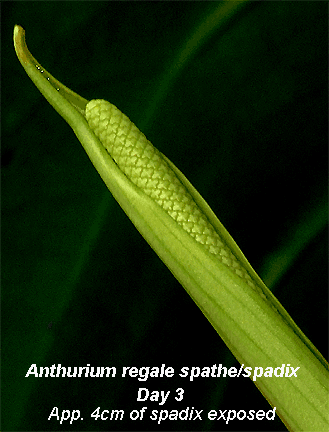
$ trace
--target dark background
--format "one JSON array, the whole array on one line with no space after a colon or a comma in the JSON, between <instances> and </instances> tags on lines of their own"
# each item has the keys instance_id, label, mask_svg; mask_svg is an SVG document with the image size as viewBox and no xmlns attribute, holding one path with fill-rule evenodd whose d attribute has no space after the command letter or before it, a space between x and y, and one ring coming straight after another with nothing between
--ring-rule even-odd
<instances>
[{"instance_id":1,"label":"dark background","mask_svg":"<svg viewBox=\"0 0 329 432\"><path fill-rule=\"evenodd\" d=\"M28 47L40 63L60 81L87 99L103 98L117 105L186 176L205 198L251 262L311 341L327 358L327 137L327 2L251 2L236 8L217 2L8 2L2 3L2 367L2 430L269 430L286 430L281 421L233 421L227 425L220 421L175 422L130 421L127 413L145 405L152 409L183 409L190 405L198 410L251 409L271 409L250 379L199 379L191 383L177 376L182 366L236 365L235 360L204 316L126 217L101 180L69 127L40 94L17 61L12 41L14 23L25 27ZM32 363L45 367L60 363L65 366L116 366L120 374L121 366L173 366L176 378L138 382L136 378L24 378ZM160 408L156 402L136 402L139 386L162 392L182 387L186 392L183 402L169 402ZM85 420L71 425L47 419L53 407L81 411ZM125 409L127 415L122 422L96 421L89 416L98 407L102 410Z\"/></svg>"}]
</instances>

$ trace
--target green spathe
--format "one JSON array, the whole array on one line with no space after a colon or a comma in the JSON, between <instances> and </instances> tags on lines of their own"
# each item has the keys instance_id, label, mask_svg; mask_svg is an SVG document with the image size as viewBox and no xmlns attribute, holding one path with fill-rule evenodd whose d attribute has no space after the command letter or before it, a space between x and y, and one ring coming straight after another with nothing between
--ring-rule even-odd
<instances>
[{"instance_id":1,"label":"green spathe","mask_svg":"<svg viewBox=\"0 0 329 432\"><path fill-rule=\"evenodd\" d=\"M300 431L305 430L328 431L328 364L317 350L301 331L278 301L271 293L256 274L234 241L202 198L185 177L168 159L162 156L188 191L214 228L256 283L258 289L254 290L246 281L186 232L173 218L139 187L129 180L107 151L85 119L84 112L88 101L66 87L53 77L35 60L26 47L23 28L15 25L14 34L14 42L17 55L27 73L47 100L70 125L108 188L139 231L194 300L240 363L253 368L259 367L265 369L271 365L289 364L299 368L298 379L261 377L257 380L256 385L272 406L277 408L278 414L289 430Z\"/></svg>"}]
</instances>

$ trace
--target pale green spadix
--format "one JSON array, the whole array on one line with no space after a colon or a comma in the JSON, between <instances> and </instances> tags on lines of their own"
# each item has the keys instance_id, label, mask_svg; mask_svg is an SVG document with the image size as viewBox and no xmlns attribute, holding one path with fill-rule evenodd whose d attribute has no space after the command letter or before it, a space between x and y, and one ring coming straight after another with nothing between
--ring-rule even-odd
<instances>
[{"instance_id":1,"label":"pale green spadix","mask_svg":"<svg viewBox=\"0 0 329 432\"><path fill-rule=\"evenodd\" d=\"M142 132L114 105L104 100L92 100L86 105L85 116L91 128L119 167L131 181L158 204L187 232L198 242L204 246L209 252L217 256L221 262L233 270L236 274L245 279L250 286L255 287L246 269L238 260L226 243L210 222L206 215L195 202L187 187L181 182L169 164L161 154L150 142Z\"/></svg>"},{"instance_id":2,"label":"pale green spadix","mask_svg":"<svg viewBox=\"0 0 329 432\"><path fill-rule=\"evenodd\" d=\"M329 431L328 363L303 333L278 301L260 279L231 237L204 200L179 170L147 140L137 127L112 104L101 100L88 101L63 85L44 69L29 52L25 44L24 31L19 25L14 28L14 42L17 55L26 72L49 102L70 125L105 183L115 198L139 231L191 296L243 367L260 368L277 368L284 364L298 369L297 376L289 377L263 375L253 381L289 429L295 431Z\"/></svg>"}]
</instances>

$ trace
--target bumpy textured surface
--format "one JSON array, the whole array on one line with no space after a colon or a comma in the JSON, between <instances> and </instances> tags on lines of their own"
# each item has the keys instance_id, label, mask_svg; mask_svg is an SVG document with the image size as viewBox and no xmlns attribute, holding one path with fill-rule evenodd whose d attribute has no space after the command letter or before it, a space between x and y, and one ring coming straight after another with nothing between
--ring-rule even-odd
<instances>
[{"instance_id":1,"label":"bumpy textured surface","mask_svg":"<svg viewBox=\"0 0 329 432\"><path fill-rule=\"evenodd\" d=\"M217 255L220 260L242 278L246 280L250 286L255 287L245 268L241 266L237 259L212 226L206 216L197 205L185 187L168 165L159 152L147 139L143 133L119 110L112 104L104 100L92 100L86 105L85 116L89 125L116 163L129 179L155 201L180 225L198 242L202 244L211 253Z\"/></svg>"}]
</instances>

